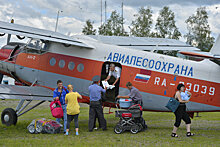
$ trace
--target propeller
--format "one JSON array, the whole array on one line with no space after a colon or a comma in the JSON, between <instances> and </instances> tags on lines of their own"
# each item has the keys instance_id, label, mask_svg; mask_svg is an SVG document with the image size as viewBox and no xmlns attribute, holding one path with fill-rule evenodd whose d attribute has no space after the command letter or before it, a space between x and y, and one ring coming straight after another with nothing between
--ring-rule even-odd
<instances>
[{"instance_id":1,"label":"propeller","mask_svg":"<svg viewBox=\"0 0 220 147\"><path fill-rule=\"evenodd\" d=\"M11 38L11 34L8 34L7 41L7 46L9 43Z\"/></svg>"},{"instance_id":2,"label":"propeller","mask_svg":"<svg viewBox=\"0 0 220 147\"><path fill-rule=\"evenodd\" d=\"M3 77L4 75L0 73L0 85L2 83Z\"/></svg>"}]
</instances>

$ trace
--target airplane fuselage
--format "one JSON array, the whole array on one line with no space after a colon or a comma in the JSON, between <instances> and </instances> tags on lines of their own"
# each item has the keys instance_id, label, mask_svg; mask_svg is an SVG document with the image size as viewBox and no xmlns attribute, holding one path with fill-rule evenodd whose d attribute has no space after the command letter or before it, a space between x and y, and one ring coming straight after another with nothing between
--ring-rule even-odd
<instances>
[{"instance_id":1,"label":"airplane fuselage","mask_svg":"<svg viewBox=\"0 0 220 147\"><path fill-rule=\"evenodd\" d=\"M220 75L219 77L220 67L210 60L197 61L193 61L149 52L130 49L113 45L105 44L92 40L86 40L86 43L94 47L94 49L89 49L71 46L67 47L58 43L50 43L48 50L44 53L20 52L13 61L3 61L11 64L7 67L1 70L3 74L7 74L11 77L11 72L22 82L30 85L36 81L36 85L46 87L52 89L56 88L56 80L61 79L64 83L64 85L73 84L75 91L77 91L84 96L82 102L89 103L89 97L88 86L92 83L91 79L96 75L102 75L105 63L114 63L122 68L121 73L119 93L121 95L125 95L130 92L126 89L126 83L129 81L133 83L134 87L138 88L143 96L144 110L157 111L169 111L165 106L169 98L174 96L178 83L184 83L187 90L191 92L192 96L187 106L188 111L198 112L211 111L220 111ZM106 107L114 103L113 101L107 102Z\"/></svg>"}]
</instances>

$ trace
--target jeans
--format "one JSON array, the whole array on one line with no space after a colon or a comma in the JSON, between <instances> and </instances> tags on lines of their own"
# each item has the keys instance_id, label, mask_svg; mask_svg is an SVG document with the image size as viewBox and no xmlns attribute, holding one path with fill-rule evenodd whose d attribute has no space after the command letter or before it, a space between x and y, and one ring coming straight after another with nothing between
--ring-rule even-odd
<instances>
[{"instance_id":1,"label":"jeans","mask_svg":"<svg viewBox=\"0 0 220 147\"><path fill-rule=\"evenodd\" d=\"M66 132L67 118L67 114L66 109L67 105L65 104L66 105L62 105L63 113L64 117L63 115L64 125L64 132ZM60 123L61 118L56 118L56 121Z\"/></svg>"}]
</instances>

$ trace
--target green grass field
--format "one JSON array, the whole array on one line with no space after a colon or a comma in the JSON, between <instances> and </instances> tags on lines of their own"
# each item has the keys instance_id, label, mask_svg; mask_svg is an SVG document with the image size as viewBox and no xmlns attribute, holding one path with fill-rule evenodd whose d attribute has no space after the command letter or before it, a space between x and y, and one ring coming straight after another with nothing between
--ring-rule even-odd
<instances>
[{"instance_id":1,"label":"green grass field","mask_svg":"<svg viewBox=\"0 0 220 147\"><path fill-rule=\"evenodd\" d=\"M79 136L75 136L75 132L73 132L74 122L71 123L70 134L69 136L65 136L61 133L62 134L30 134L26 129L28 125L33 119L42 118L48 118L53 119L50 112L49 108L49 104L48 102L40 106L24 115L19 117L17 125L8 127L4 126L0 123L0 146L121 146L119 147L126 146L220 146L220 113L215 112L211 113L200 113L200 117L195 117L192 121L192 130L196 135L189 138L185 136L186 131L183 121L180 128L178 131L179 138L171 138L170 136L172 128L174 121L174 114L172 113L148 112L144 112L144 118L146 121L149 128L147 131L136 134L132 134L129 132L125 132L122 134L115 134L113 130L114 126L118 122L118 118L115 118L114 114L106 114L105 117L107 121L108 130L106 131L99 130L91 132L88 132L88 114L89 108L86 104L81 107L81 112L79 118ZM7 107L15 108L18 101L10 100L5 101L1 101L0 106L0 112ZM106 113L108 110L106 107L105 109Z\"/></svg>"}]
</instances>

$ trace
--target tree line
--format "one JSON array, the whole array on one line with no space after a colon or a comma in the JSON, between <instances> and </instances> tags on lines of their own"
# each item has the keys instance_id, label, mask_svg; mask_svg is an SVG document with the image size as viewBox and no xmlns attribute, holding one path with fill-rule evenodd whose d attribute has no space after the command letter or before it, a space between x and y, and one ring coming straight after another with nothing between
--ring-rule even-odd
<instances>
[{"instance_id":1,"label":"tree line","mask_svg":"<svg viewBox=\"0 0 220 147\"><path fill-rule=\"evenodd\" d=\"M210 27L208 23L208 14L205 7L197 8L196 12L187 19L185 21L188 31L185 35L181 34L181 33L176 25L175 16L174 12L171 11L167 5L160 10L159 15L156 21L154 28L153 27L153 21L152 17L153 12L150 7L146 8L143 7L139 9L138 14L134 14L135 19L131 23L129 27L130 32L126 32L124 29L124 21L120 14L115 11L112 12L109 19L98 28L98 32L93 26L94 22L90 20L87 20L85 25L83 28L82 33L86 35L94 35L99 34L97 35L116 36L129 36L142 37L165 38L174 39L178 40L182 37L186 38L186 43L194 46L204 51L209 51L214 43L214 39L211 35Z\"/></svg>"}]
</instances>

